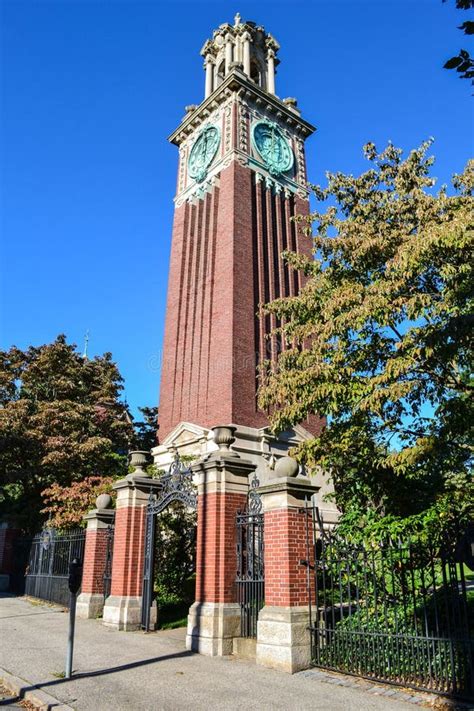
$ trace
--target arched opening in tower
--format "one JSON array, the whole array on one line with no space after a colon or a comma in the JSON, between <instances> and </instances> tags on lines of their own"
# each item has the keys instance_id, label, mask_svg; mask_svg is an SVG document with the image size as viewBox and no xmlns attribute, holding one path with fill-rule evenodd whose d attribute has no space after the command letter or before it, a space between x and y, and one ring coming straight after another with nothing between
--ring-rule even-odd
<instances>
[{"instance_id":1,"label":"arched opening in tower","mask_svg":"<svg viewBox=\"0 0 474 711\"><path fill-rule=\"evenodd\" d=\"M250 77L252 81L253 81L259 86L263 88L262 83L262 74L260 70L259 64L254 60L252 60L250 70Z\"/></svg>"}]
</instances>

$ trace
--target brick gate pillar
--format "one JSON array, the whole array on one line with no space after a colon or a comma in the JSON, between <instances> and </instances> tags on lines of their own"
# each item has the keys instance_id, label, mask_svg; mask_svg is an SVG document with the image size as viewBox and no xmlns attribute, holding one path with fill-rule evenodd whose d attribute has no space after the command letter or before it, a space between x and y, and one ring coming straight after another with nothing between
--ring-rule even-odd
<instances>
[{"instance_id":1,"label":"brick gate pillar","mask_svg":"<svg viewBox=\"0 0 474 711\"><path fill-rule=\"evenodd\" d=\"M260 612L257 627L257 645L256 660L258 664L292 673L310 667L310 636L307 628L309 620L307 581L307 568L299 563L307 557L306 516L304 509L305 499L309 500L318 490L307 477L297 477L298 463L289 457L283 457L274 468L276 476L258 489L262 498L264 517L265 605Z\"/></svg>"},{"instance_id":2,"label":"brick gate pillar","mask_svg":"<svg viewBox=\"0 0 474 711\"><path fill-rule=\"evenodd\" d=\"M237 568L236 537L236 513L245 509L247 501L249 476L256 468L254 464L228 449L233 440L233 427L214 428L214 441L222 447L203 461L191 466L198 489L198 510L196 564L196 601L189 609L186 648L210 656L231 655L233 638L240 636L240 607L237 602L235 581Z\"/></svg>"},{"instance_id":3,"label":"brick gate pillar","mask_svg":"<svg viewBox=\"0 0 474 711\"><path fill-rule=\"evenodd\" d=\"M125 479L117 481L113 486L117 493L114 538L112 568L111 590L103 609L103 621L105 625L121 630L129 631L139 629L141 622L141 603L145 539L146 507L151 492L156 493L162 488L159 480L152 479L138 466L133 473L128 475Z\"/></svg>"},{"instance_id":4,"label":"brick gate pillar","mask_svg":"<svg viewBox=\"0 0 474 711\"><path fill-rule=\"evenodd\" d=\"M96 499L96 508L85 515L84 519L87 523L84 553L81 593L77 600L77 615L82 618L97 618L102 614L104 603L104 575L106 564L109 535L109 527L114 523L115 511L110 509L112 501L110 495L102 494Z\"/></svg>"},{"instance_id":5,"label":"brick gate pillar","mask_svg":"<svg viewBox=\"0 0 474 711\"><path fill-rule=\"evenodd\" d=\"M20 535L20 531L17 529L11 528L7 522L0 522L0 592L8 590L10 585L11 577L15 570L14 561L14 542Z\"/></svg>"}]
</instances>

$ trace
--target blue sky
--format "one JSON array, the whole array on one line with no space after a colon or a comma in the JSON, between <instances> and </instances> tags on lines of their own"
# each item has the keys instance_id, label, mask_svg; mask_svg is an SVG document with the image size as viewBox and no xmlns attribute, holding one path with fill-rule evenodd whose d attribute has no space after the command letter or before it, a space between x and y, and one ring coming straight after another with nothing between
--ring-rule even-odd
<instances>
[{"instance_id":1,"label":"blue sky","mask_svg":"<svg viewBox=\"0 0 474 711\"><path fill-rule=\"evenodd\" d=\"M472 156L472 102L470 86L441 65L467 43L457 27L465 18L451 0L279 0L255 2L175 2L108 0L2 1L1 6L1 157L0 348L50 342L61 331L82 348L86 330L90 330L90 355L111 351L126 381L126 396L132 407L158 403L160 349L162 340L177 158L176 148L165 140L184 116L184 105L202 101L205 81L199 49L219 24L232 21L235 12L266 27L281 43L276 94L296 97L305 118L317 125L317 133L308 141L308 179L323 182L326 169L357 173L365 169L361 146L370 139L381 147L389 140L409 151L427 137L434 136L435 174L443 184Z\"/></svg>"}]
</instances>

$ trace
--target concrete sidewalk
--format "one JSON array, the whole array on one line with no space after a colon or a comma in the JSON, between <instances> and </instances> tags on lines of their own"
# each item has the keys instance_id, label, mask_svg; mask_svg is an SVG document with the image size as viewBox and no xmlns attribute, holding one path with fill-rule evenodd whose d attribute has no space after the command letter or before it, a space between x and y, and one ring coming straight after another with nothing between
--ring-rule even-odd
<instances>
[{"instance_id":1,"label":"concrete sidewalk","mask_svg":"<svg viewBox=\"0 0 474 711\"><path fill-rule=\"evenodd\" d=\"M74 665L75 677L69 681L61 678L64 668L67 635L68 617L59 607L29 602L25 598L0 597L0 668L39 686L42 690L79 711L166 710L192 709L196 711L213 709L231 711L235 709L338 711L414 711L414 704L397 699L395 694L388 696L376 695L365 690L336 684L307 673L289 675L260 667L251 662L232 658L210 658L187 652L184 643L184 630L164 631L150 634L113 631L103 626L100 620L77 620Z\"/></svg>"}]
</instances>

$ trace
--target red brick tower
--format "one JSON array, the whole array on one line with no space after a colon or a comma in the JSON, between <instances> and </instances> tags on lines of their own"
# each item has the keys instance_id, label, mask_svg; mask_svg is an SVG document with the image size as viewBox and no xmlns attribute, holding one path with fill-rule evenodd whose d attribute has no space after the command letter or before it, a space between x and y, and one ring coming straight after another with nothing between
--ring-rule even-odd
<instances>
[{"instance_id":1,"label":"red brick tower","mask_svg":"<svg viewBox=\"0 0 474 711\"><path fill-rule=\"evenodd\" d=\"M269 421L256 404L257 367L264 358L276 358L279 343L265 337L275 324L270 317L257 318L259 304L298 292L300 276L287 268L280 255L286 249L309 253L309 239L300 234L291 216L309 213L304 144L315 128L302 119L294 99L279 99L275 93L275 68L279 46L276 40L253 22L242 22L237 14L234 25L222 24L202 48L206 69L205 98L199 106L188 106L186 115L169 140L179 147L179 167L171 255L160 398L160 437L162 441L183 420L205 428L221 423L233 423L253 428L264 428ZM322 423L315 417L313 422L303 423L314 434Z\"/></svg>"}]
</instances>

